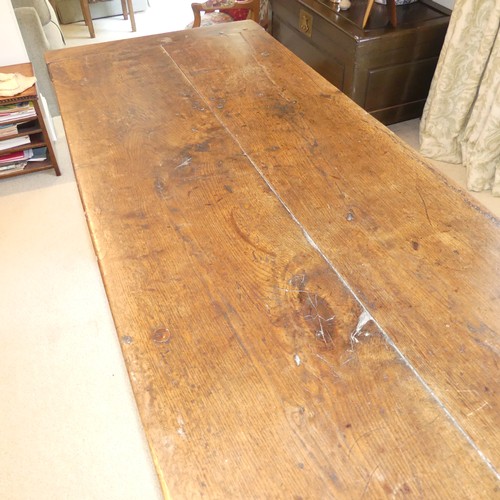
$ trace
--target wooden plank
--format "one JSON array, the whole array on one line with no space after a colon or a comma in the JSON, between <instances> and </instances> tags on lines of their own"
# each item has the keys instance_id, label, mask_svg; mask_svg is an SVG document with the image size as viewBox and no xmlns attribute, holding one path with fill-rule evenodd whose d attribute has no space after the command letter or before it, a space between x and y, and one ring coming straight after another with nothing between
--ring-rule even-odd
<instances>
[{"instance_id":1,"label":"wooden plank","mask_svg":"<svg viewBox=\"0 0 500 500\"><path fill-rule=\"evenodd\" d=\"M323 144L336 130L324 103L338 103L337 124L344 114L367 119L341 101L333 88L308 70L250 22L56 52L49 59L85 210L140 413L162 485L176 497L358 497L398 495L445 497L453 490L458 496L491 497L497 485L495 474L475 444L458 428L456 415L433 396L438 389L425 384L409 361L422 333L415 324L415 339L408 340L409 321L418 301L434 303L426 294L418 297L411 308L391 303L396 272L380 269L360 249L380 246L373 227L362 223L364 217L378 223L380 207L376 206L372 216L362 201L362 188L352 179L375 176L360 168L367 163L361 155L352 166L352 148L332 148ZM325 207L322 192L343 164L342 191L330 192L335 211ZM430 373L443 356L438 352L417 368ZM239 53L237 58L216 55L231 43ZM441 339L428 336L428 346L439 350ZM402 149L391 137L386 155ZM313 108L297 110L306 93ZM420 280L405 273L402 277L420 287ZM385 135L375 127L377 139Z\"/></svg>"},{"instance_id":2,"label":"wooden plank","mask_svg":"<svg viewBox=\"0 0 500 500\"><path fill-rule=\"evenodd\" d=\"M395 136L314 73L310 68L289 57L282 46L275 43L270 51L268 44L253 32L242 32L225 43L235 45L240 56L248 46L245 71L252 74L252 86L241 86L230 65L204 60L202 72L194 62L202 59L202 51L218 51L220 44L217 38L208 39L203 49L197 45L183 46L182 57L175 45L164 45L166 49L197 88L202 89L203 97L225 127L232 131L245 131L237 136L241 146L251 157L258 169L314 241L326 258L352 288L361 302L367 307L439 398L498 468L499 433L498 402L498 328L500 324L500 282L499 278L500 244L499 221L474 203L466 193L452 186ZM218 100L225 103L223 110L211 104ZM211 82L225 82L215 89Z\"/></svg>"}]
</instances>

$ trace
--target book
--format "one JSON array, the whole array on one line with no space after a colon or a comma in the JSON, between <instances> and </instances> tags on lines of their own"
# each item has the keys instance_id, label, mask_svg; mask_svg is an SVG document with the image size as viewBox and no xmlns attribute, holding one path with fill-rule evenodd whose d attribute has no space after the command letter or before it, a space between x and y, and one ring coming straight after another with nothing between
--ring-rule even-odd
<instances>
[{"instance_id":1,"label":"book","mask_svg":"<svg viewBox=\"0 0 500 500\"><path fill-rule=\"evenodd\" d=\"M0 138L8 136L17 134L18 132L18 128L17 124L7 124L3 125L0 125Z\"/></svg>"},{"instance_id":2,"label":"book","mask_svg":"<svg viewBox=\"0 0 500 500\"><path fill-rule=\"evenodd\" d=\"M3 155L0 155L0 165L18 162L19 161L23 161L27 160L33 156L33 152L31 148L23 151L19 151Z\"/></svg>"},{"instance_id":3,"label":"book","mask_svg":"<svg viewBox=\"0 0 500 500\"><path fill-rule=\"evenodd\" d=\"M0 151L27 144L31 143L30 142L30 137L27 135L23 136L20 136L7 139L0 141Z\"/></svg>"},{"instance_id":4,"label":"book","mask_svg":"<svg viewBox=\"0 0 500 500\"><path fill-rule=\"evenodd\" d=\"M2 165L0 163L0 174L4 172L9 172L14 171L21 170L25 168L27 164L27 161L19 161L21 162L16 162L8 164Z\"/></svg>"},{"instance_id":5,"label":"book","mask_svg":"<svg viewBox=\"0 0 500 500\"><path fill-rule=\"evenodd\" d=\"M33 148L33 156L27 160L31 162L36 161L43 161L47 159L47 147L43 146L45 147Z\"/></svg>"},{"instance_id":6,"label":"book","mask_svg":"<svg viewBox=\"0 0 500 500\"><path fill-rule=\"evenodd\" d=\"M3 123L15 120L31 117L36 117L36 112L34 107L32 101L28 101L30 102L15 103L3 106L0 106L0 123Z\"/></svg>"},{"instance_id":7,"label":"book","mask_svg":"<svg viewBox=\"0 0 500 500\"><path fill-rule=\"evenodd\" d=\"M9 114L13 112L18 112L33 107L33 105L32 101L22 101L24 102L11 103L3 105L0 106L0 115Z\"/></svg>"}]
</instances>

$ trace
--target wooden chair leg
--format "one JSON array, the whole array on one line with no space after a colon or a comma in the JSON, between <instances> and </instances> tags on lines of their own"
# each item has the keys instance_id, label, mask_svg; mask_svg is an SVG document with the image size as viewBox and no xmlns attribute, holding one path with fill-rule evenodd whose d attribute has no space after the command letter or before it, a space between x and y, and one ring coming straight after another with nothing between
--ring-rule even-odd
<instances>
[{"instance_id":1,"label":"wooden chair leg","mask_svg":"<svg viewBox=\"0 0 500 500\"><path fill-rule=\"evenodd\" d=\"M374 4L374 0L368 0L367 6L365 12L363 20L362 27L364 29L366 25L372 9Z\"/></svg>"},{"instance_id":2,"label":"wooden chair leg","mask_svg":"<svg viewBox=\"0 0 500 500\"><path fill-rule=\"evenodd\" d=\"M386 6L389 17L390 23L395 29L397 26L397 13L395 0L386 0ZM363 21L362 28L365 28L369 18L372 9L374 4L374 0L368 0L368 2Z\"/></svg>"},{"instance_id":3,"label":"wooden chair leg","mask_svg":"<svg viewBox=\"0 0 500 500\"><path fill-rule=\"evenodd\" d=\"M88 0L80 0L80 3L85 23L87 25L90 35L91 38L95 38L95 34L92 17L91 16Z\"/></svg>"},{"instance_id":4,"label":"wooden chair leg","mask_svg":"<svg viewBox=\"0 0 500 500\"><path fill-rule=\"evenodd\" d=\"M395 0L387 0L386 7L387 5L387 10L388 12L391 25L395 28L397 27L397 13Z\"/></svg>"},{"instance_id":5,"label":"wooden chair leg","mask_svg":"<svg viewBox=\"0 0 500 500\"><path fill-rule=\"evenodd\" d=\"M128 20L128 12L126 0L121 0L122 9L122 13L123 13L124 20Z\"/></svg>"},{"instance_id":6,"label":"wooden chair leg","mask_svg":"<svg viewBox=\"0 0 500 500\"><path fill-rule=\"evenodd\" d=\"M136 32L136 26L134 9L133 4L133 0L127 0L129 15L130 15L131 27L133 32Z\"/></svg>"}]
</instances>

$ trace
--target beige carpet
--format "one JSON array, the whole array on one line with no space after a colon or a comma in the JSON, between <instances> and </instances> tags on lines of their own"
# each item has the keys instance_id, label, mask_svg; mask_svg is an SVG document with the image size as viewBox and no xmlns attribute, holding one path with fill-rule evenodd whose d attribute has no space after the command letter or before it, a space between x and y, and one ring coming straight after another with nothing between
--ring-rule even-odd
<instances>
[{"instance_id":1,"label":"beige carpet","mask_svg":"<svg viewBox=\"0 0 500 500\"><path fill-rule=\"evenodd\" d=\"M125 369L87 229L74 178L60 118L55 119L58 137L56 149L62 172L61 178L49 171L0 181L0 215L1 303L0 398L0 498L11 500L97 499L101 500L156 499L161 495ZM137 15L138 35L181 28L191 19L186 0L155 0L148 12ZM133 35L129 31L130 23L119 18L96 21L96 42ZM64 28L70 46L89 42L88 33L81 22ZM390 127L410 144L417 139L418 120ZM500 214L500 201L485 193L481 202ZM168 17L165 9L173 4L178 7L178 18L170 9ZM455 174L463 172L462 166L447 167ZM165 29L158 31L161 19L165 20Z\"/></svg>"},{"instance_id":2,"label":"beige carpet","mask_svg":"<svg viewBox=\"0 0 500 500\"><path fill-rule=\"evenodd\" d=\"M0 259L2 263L0 297L1 310L0 391L1 397L0 498L12 500L23 499L117 499L161 499L157 481L127 376L86 225L59 117L55 122L60 134L56 147L63 176L57 177L50 171L0 181Z\"/></svg>"}]
</instances>

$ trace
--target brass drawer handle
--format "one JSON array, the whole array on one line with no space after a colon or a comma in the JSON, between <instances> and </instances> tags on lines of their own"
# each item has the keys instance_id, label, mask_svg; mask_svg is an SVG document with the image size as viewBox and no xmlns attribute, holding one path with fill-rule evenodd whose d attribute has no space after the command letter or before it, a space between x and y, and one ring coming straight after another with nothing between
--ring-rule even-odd
<instances>
[{"instance_id":1,"label":"brass drawer handle","mask_svg":"<svg viewBox=\"0 0 500 500\"><path fill-rule=\"evenodd\" d=\"M299 15L299 30L307 36L310 37L312 36L312 30L313 16L305 11L301 9L300 8Z\"/></svg>"}]
</instances>

